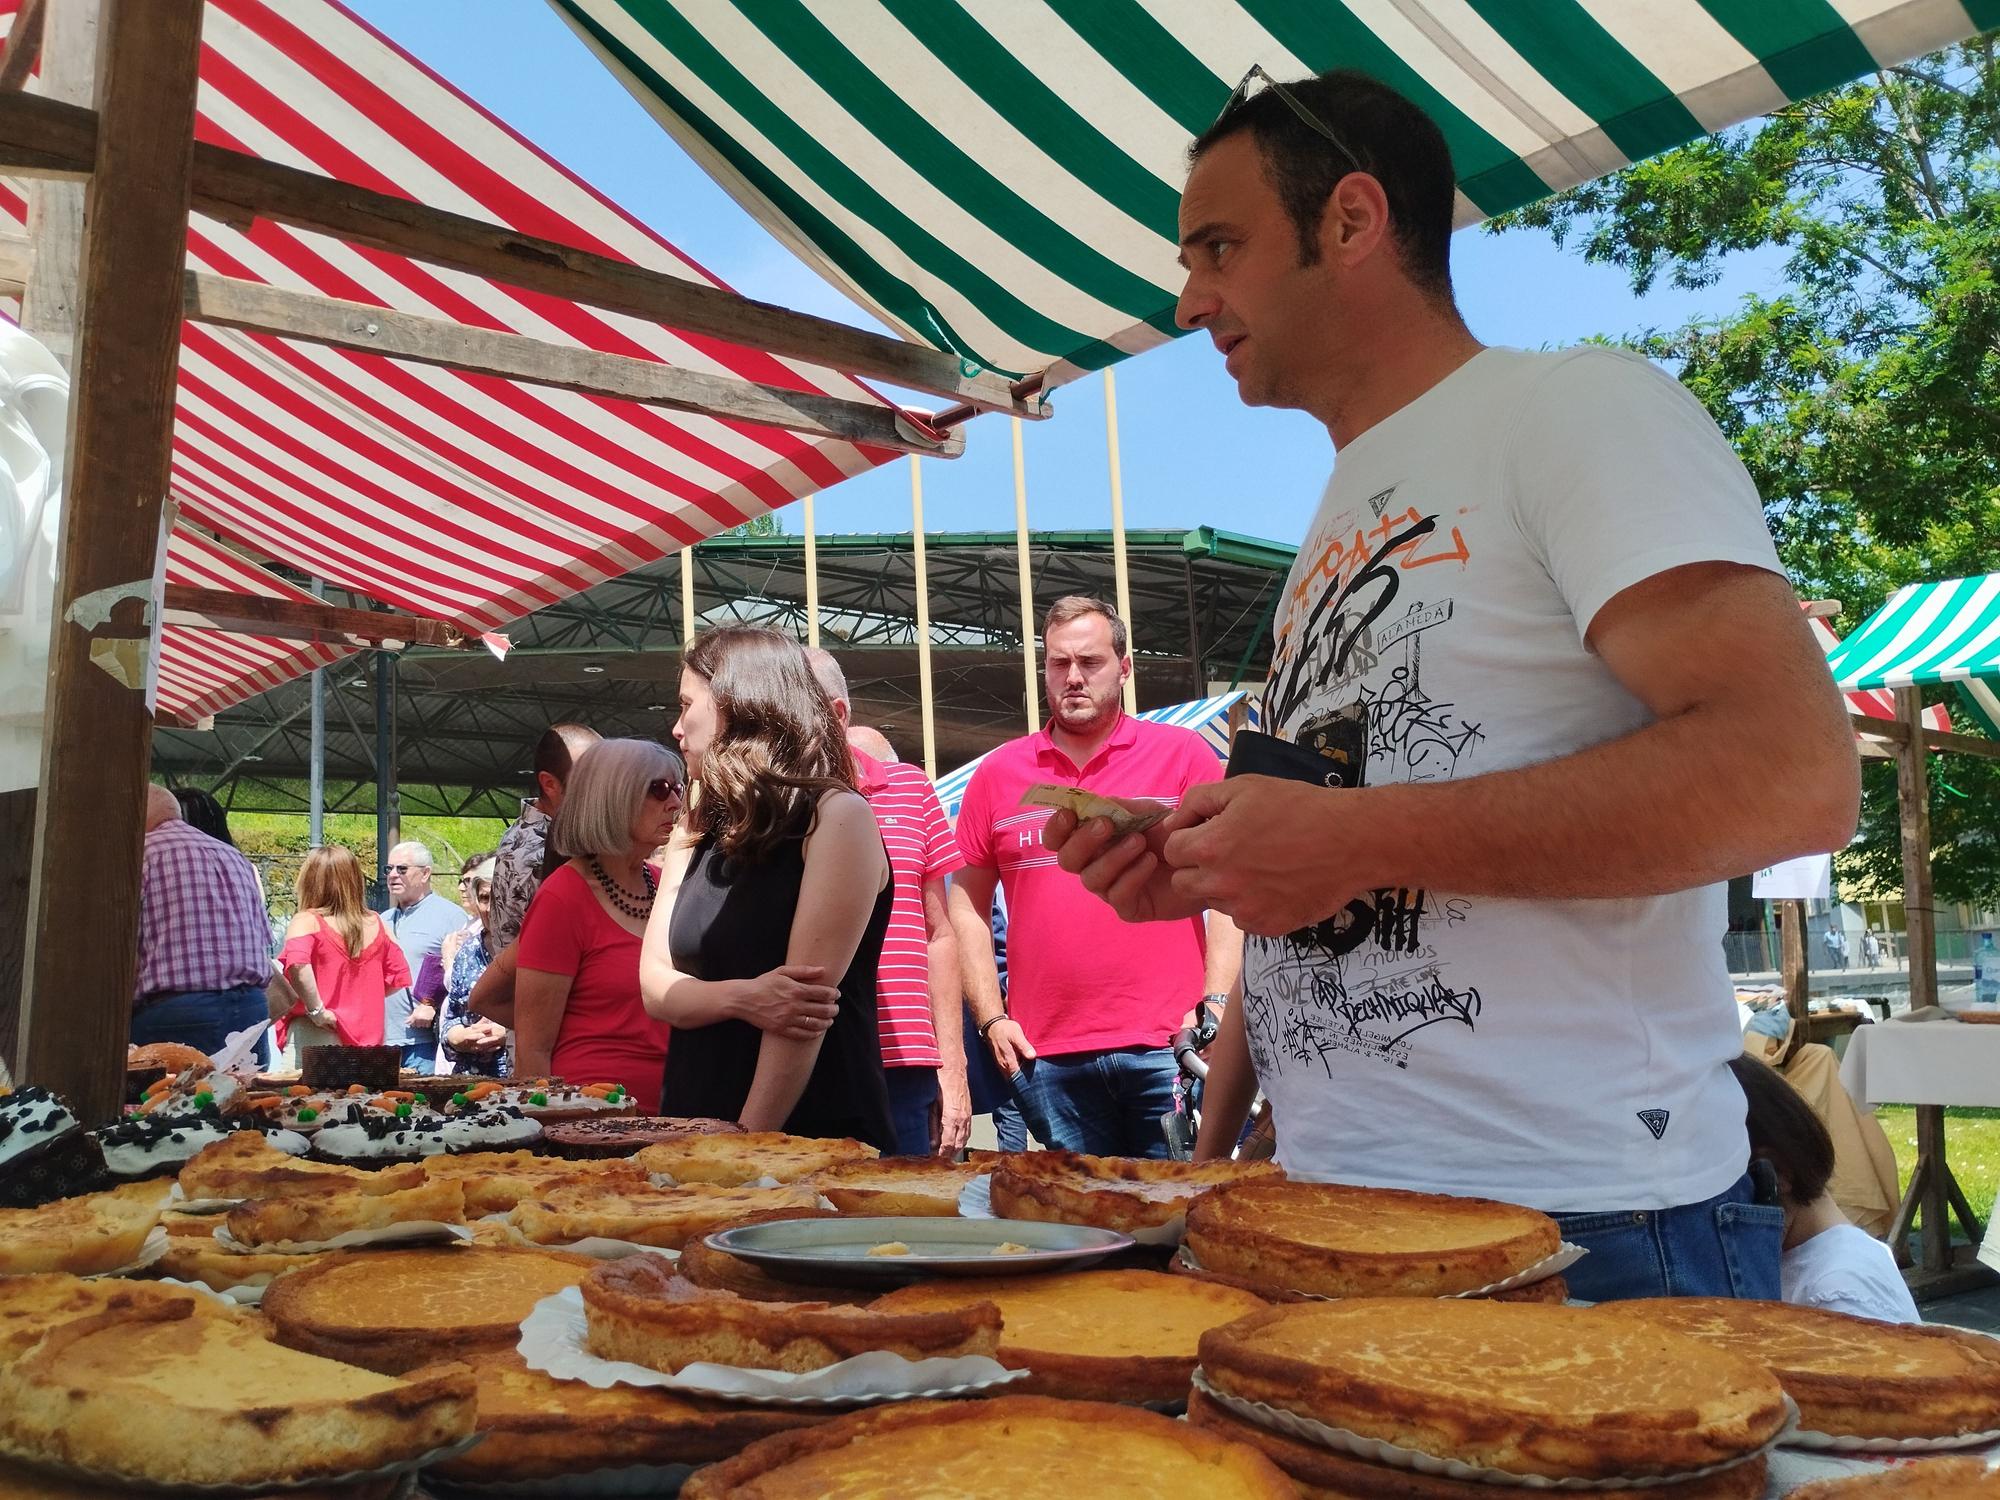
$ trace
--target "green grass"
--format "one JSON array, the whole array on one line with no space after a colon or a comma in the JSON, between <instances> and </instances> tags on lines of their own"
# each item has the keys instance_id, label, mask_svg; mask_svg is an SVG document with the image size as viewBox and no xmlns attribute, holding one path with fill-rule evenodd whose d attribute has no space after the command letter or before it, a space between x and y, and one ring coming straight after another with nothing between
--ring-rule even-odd
<instances>
[{"instance_id":1,"label":"green grass","mask_svg":"<svg viewBox=\"0 0 2000 1500\"><path fill-rule=\"evenodd\" d=\"M1944 1110L1946 1125L1946 1154L1953 1173L1982 1225L1990 1219L2000 1184L2000 1109L1951 1107ZM1916 1157L1916 1127L1913 1107L1884 1105L1876 1108L1876 1115L1886 1133L1897 1160L1901 1188L1908 1189Z\"/></svg>"},{"instance_id":2,"label":"green grass","mask_svg":"<svg viewBox=\"0 0 2000 1500\"><path fill-rule=\"evenodd\" d=\"M270 910L287 918L294 908L292 889L299 865L310 848L307 819L296 815L240 813L230 815L230 830L238 846L263 871ZM401 820L402 837L427 843L436 862L433 887L448 898L456 899L458 874L463 858L474 852L492 851L507 826L501 819L453 818L413 815ZM352 848L370 879L375 868L375 818L368 814L329 814L325 819L325 840Z\"/></svg>"}]
</instances>

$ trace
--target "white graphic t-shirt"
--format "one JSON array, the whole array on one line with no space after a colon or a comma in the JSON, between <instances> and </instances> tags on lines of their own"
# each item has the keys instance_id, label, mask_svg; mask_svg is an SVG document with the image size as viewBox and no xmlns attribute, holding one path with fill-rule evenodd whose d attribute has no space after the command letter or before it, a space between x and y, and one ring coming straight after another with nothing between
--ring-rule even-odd
<instances>
[{"instance_id":1,"label":"white graphic t-shirt","mask_svg":"<svg viewBox=\"0 0 2000 1500\"><path fill-rule=\"evenodd\" d=\"M1678 565L1721 560L1781 572L1752 481L1710 418L1672 378L1630 353L1590 348L1547 354L1490 348L1344 448L1278 608L1264 723L1288 741L1362 748L1365 785L1467 778L1551 760L1640 729L1651 716L1583 643L1596 611L1625 588ZM1652 898L1536 902L1407 889L1376 890L1313 929L1245 943L1245 1026L1260 1081L1275 1105L1281 1163L1299 1177L1503 1198L1553 1212L1662 1208L1713 1198L1745 1172L1745 1099L1725 1064L1742 1046L1720 938L1726 926L1723 886Z\"/></svg>"}]
</instances>

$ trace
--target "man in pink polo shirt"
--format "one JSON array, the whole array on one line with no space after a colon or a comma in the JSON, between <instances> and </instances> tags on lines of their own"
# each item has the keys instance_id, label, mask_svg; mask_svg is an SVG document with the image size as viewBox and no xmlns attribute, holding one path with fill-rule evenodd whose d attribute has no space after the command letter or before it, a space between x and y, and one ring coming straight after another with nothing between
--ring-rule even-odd
<instances>
[{"instance_id":1,"label":"man in pink polo shirt","mask_svg":"<svg viewBox=\"0 0 2000 1500\"><path fill-rule=\"evenodd\" d=\"M1012 1080L1029 1129L1046 1144L1098 1155L1165 1156L1161 1117L1171 1111L1176 1066L1168 1043L1203 996L1227 997L1241 964L1241 937L1225 916L1138 928L1121 922L1043 847L1040 832L1050 810L1019 805L1022 793L1037 782L1080 787L1100 794L1176 805L1188 788L1220 778L1222 766L1207 744L1189 730L1138 720L1122 711L1122 690L1131 669L1126 626L1102 600L1070 595L1052 604L1043 625L1048 728L997 747L980 762L962 801L956 833L967 864L951 884L951 905L972 1013L1001 1070ZM989 924L995 885L1004 888L1008 912L1009 993L1002 1008Z\"/></svg>"},{"instance_id":2,"label":"man in pink polo shirt","mask_svg":"<svg viewBox=\"0 0 2000 1500\"><path fill-rule=\"evenodd\" d=\"M892 911L878 966L877 995L879 1030L898 1154L956 1157L965 1146L970 1126L970 1098L964 1061L959 957L946 909L945 878L964 863L931 783L918 768L897 761L879 733L851 724L851 703L845 675L831 654L813 647L806 656L847 735L857 768L858 787L875 813L891 863Z\"/></svg>"}]
</instances>

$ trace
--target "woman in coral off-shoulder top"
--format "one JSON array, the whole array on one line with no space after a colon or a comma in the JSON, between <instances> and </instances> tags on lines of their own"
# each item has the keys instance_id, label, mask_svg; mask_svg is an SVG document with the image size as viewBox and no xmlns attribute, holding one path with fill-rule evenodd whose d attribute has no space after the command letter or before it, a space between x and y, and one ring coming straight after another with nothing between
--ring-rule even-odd
<instances>
[{"instance_id":1,"label":"woman in coral off-shoulder top","mask_svg":"<svg viewBox=\"0 0 2000 1500\"><path fill-rule=\"evenodd\" d=\"M379 1046L384 1038L386 996L412 983L406 959L377 915L366 908L361 867L353 852L342 846L328 845L311 850L301 868L296 885L298 912L289 925L279 961L299 1000L276 1024L276 1041L282 1049L290 1036L300 1048L318 1045Z\"/></svg>"}]
</instances>

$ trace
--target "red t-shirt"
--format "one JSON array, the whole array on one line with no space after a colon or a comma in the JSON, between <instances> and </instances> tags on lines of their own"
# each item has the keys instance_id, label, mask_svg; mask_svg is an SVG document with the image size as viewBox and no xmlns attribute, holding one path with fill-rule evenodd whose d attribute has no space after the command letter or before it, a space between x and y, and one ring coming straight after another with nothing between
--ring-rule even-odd
<instances>
[{"instance_id":1,"label":"red t-shirt","mask_svg":"<svg viewBox=\"0 0 2000 1500\"><path fill-rule=\"evenodd\" d=\"M619 925L599 903L587 879L566 863L542 882L525 914L518 942L517 967L571 977L572 983L551 1058L552 1072L575 1084L614 1083L623 1085L644 1113L658 1113L669 1034L669 1026L645 1014L639 987L640 937Z\"/></svg>"},{"instance_id":2,"label":"red t-shirt","mask_svg":"<svg viewBox=\"0 0 2000 1500\"><path fill-rule=\"evenodd\" d=\"M880 956L877 980L878 1023L884 1067L917 1066L936 1068L942 1065L930 1003L928 939L923 908L923 884L963 867L964 861L933 787L920 769L902 762L883 763L854 751L862 791L876 817L890 863L893 890L891 912Z\"/></svg>"},{"instance_id":3,"label":"red t-shirt","mask_svg":"<svg viewBox=\"0 0 2000 1500\"><path fill-rule=\"evenodd\" d=\"M1163 1046L1204 991L1206 926L1200 917L1168 923L1127 923L1060 866L1040 838L1050 809L1019 806L1020 795L1036 782L1079 787L1104 795L1176 804L1190 787L1220 778L1222 767L1213 750L1193 731L1125 716L1087 766L1078 768L1044 730L1003 744L982 759L966 790L955 831L967 865L997 871L1007 904L1008 1009L1039 1054Z\"/></svg>"}]
</instances>

